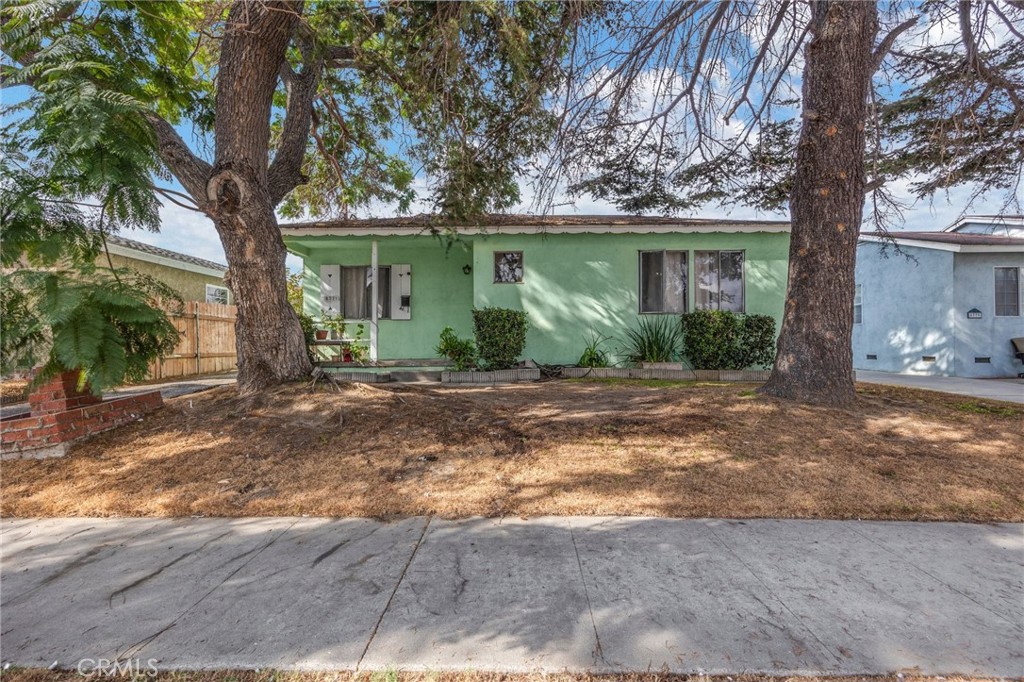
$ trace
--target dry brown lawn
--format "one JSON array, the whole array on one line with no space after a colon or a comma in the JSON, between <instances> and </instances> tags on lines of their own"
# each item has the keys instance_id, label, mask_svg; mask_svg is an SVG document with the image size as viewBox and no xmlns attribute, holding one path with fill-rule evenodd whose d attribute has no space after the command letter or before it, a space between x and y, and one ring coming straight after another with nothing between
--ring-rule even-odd
<instances>
[{"instance_id":1,"label":"dry brown lawn","mask_svg":"<svg viewBox=\"0 0 1024 682\"><path fill-rule=\"evenodd\" d=\"M333 671L329 672L298 672L238 670L215 670L211 671L168 671L153 677L142 675L134 679L138 682L437 682L979 682L996 679L964 676L929 677L918 675L911 671L906 674L875 676L807 676L796 677L743 674L729 676L685 675L654 672L618 674L556 673L421 672L390 671L372 672ZM14 669L0 673L0 679L10 682L81 682L85 679L75 671L48 671L36 669ZM133 678L121 676L112 679L128 680Z\"/></svg>"},{"instance_id":2,"label":"dry brown lawn","mask_svg":"<svg viewBox=\"0 0 1024 682\"><path fill-rule=\"evenodd\" d=\"M0 404L9 404L21 402L27 400L27 390L29 383L28 379L8 379L0 382Z\"/></svg>"},{"instance_id":3,"label":"dry brown lawn","mask_svg":"<svg viewBox=\"0 0 1024 682\"><path fill-rule=\"evenodd\" d=\"M142 421L81 443L64 459L3 463L0 510L4 516L214 516L295 515L383 517L432 513L445 517L516 515L639 515L685 517L748 517L1024 521L1024 410L1018 406L908 389L860 384L856 406L845 410L805 407L755 395L750 385L565 381L491 388L426 385L349 386L336 391L294 384L246 401L230 387L170 400L165 408Z\"/></svg>"}]
</instances>

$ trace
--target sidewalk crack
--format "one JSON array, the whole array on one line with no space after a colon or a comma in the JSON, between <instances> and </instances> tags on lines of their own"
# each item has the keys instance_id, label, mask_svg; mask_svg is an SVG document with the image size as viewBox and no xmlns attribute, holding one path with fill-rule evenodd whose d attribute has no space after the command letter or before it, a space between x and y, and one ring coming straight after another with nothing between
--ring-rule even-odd
<instances>
[{"instance_id":1,"label":"sidewalk crack","mask_svg":"<svg viewBox=\"0 0 1024 682\"><path fill-rule=\"evenodd\" d=\"M115 662L130 656L135 656L162 634L176 625L181 619L222 586L278 540L293 527L299 521L295 520L266 543L247 560L240 565L200 597L191 605L179 614L168 624L156 632L130 645L115 656Z\"/></svg>"},{"instance_id":2,"label":"sidewalk crack","mask_svg":"<svg viewBox=\"0 0 1024 682\"><path fill-rule=\"evenodd\" d=\"M907 560L905 556L895 551L887 545L863 533L855 527L850 526L850 530L866 540L874 544L912 568L926 575L948 589L962 596L988 612L1011 625L1015 630L1024 630L1021 625L983 603L932 573L911 561Z\"/></svg>"},{"instance_id":3,"label":"sidewalk crack","mask_svg":"<svg viewBox=\"0 0 1024 682\"><path fill-rule=\"evenodd\" d=\"M374 639L383 620L390 608L392 602L399 588L402 583L409 568L421 545L432 520L432 516L428 516L420 535L405 565L402 570L386 603L370 634L366 644L356 664L354 672L359 673L363 661Z\"/></svg>"},{"instance_id":4,"label":"sidewalk crack","mask_svg":"<svg viewBox=\"0 0 1024 682\"><path fill-rule=\"evenodd\" d=\"M582 565L582 563L571 521L569 521L569 527L570 535L577 562L579 572L584 591L590 618L595 637L595 643L594 656L596 660L608 665L608 661L605 659L592 608L589 592Z\"/></svg>"},{"instance_id":5,"label":"sidewalk crack","mask_svg":"<svg viewBox=\"0 0 1024 682\"><path fill-rule=\"evenodd\" d=\"M802 618L777 594L771 588L751 566L727 543L719 537L712 526L708 525L706 527L717 542L723 547L761 584L771 597L777 601L811 636L828 655L838 662L843 662L843 659L833 652L829 646L819 638L816 632L806 624Z\"/></svg>"}]
</instances>

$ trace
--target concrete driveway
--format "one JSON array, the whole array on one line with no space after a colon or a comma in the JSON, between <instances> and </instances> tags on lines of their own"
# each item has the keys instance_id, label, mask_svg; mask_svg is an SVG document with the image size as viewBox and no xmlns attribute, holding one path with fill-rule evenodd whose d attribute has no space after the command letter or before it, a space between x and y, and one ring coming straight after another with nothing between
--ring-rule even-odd
<instances>
[{"instance_id":1,"label":"concrete driveway","mask_svg":"<svg viewBox=\"0 0 1024 682\"><path fill-rule=\"evenodd\" d=\"M1024 379L979 379L958 377L926 376L910 375L862 370L856 370L856 381L863 382L899 386L944 392L979 398L1005 401L1024 404Z\"/></svg>"},{"instance_id":2,"label":"concrete driveway","mask_svg":"<svg viewBox=\"0 0 1024 682\"><path fill-rule=\"evenodd\" d=\"M913 668L924 674L1021 675L1024 670L1024 525L990 524L754 520L750 521L564 517L523 520L410 518L388 523L363 519L5 519L2 524L2 634L0 658L15 665L74 667L84 658L155 659L162 668L417 669L640 671L666 669L685 673L875 674Z\"/></svg>"}]
</instances>

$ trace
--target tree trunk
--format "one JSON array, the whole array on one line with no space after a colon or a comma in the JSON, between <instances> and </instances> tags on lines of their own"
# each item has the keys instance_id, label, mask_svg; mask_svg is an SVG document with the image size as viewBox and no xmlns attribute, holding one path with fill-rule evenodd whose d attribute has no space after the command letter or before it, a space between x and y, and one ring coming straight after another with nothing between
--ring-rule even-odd
<instances>
[{"instance_id":1,"label":"tree trunk","mask_svg":"<svg viewBox=\"0 0 1024 682\"><path fill-rule=\"evenodd\" d=\"M157 137L160 156L202 210L214 221L229 265L228 282L238 309L236 328L239 391L250 394L281 382L300 379L312 371L298 317L287 301L285 259L287 255L273 208L302 180L301 167L313 101L319 81L321 61L299 75L292 74L286 60L286 50L298 27L303 7L302 0L237 0L231 4L220 49L216 82L215 161L212 165L196 157L169 123L154 113L147 116ZM274 93L283 72L289 75L286 124L273 163L269 165L270 117Z\"/></svg>"},{"instance_id":2,"label":"tree trunk","mask_svg":"<svg viewBox=\"0 0 1024 682\"><path fill-rule=\"evenodd\" d=\"M295 312L287 300L285 250L272 205L250 200L234 215L217 220L216 225L230 266L227 281L237 304L236 335L238 358L238 386L241 393L251 393L281 382L297 380L309 375L311 367L302 330Z\"/></svg>"},{"instance_id":3,"label":"tree trunk","mask_svg":"<svg viewBox=\"0 0 1024 682\"><path fill-rule=\"evenodd\" d=\"M874 71L873 46L879 28L875 2L818 0L810 3L812 38L806 49L803 82L803 121L796 159L796 169L790 203L792 225L787 296L775 363L769 380L761 390L764 394L815 404L838 406L851 404L855 398L851 344L856 250L863 209L865 179L864 160L868 88Z\"/></svg>"}]
</instances>

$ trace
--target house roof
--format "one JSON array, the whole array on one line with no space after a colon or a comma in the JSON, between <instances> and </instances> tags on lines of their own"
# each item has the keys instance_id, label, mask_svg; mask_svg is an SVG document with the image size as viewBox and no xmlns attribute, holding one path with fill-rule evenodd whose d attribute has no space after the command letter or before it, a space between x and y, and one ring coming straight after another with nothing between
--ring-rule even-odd
<instances>
[{"instance_id":1,"label":"house roof","mask_svg":"<svg viewBox=\"0 0 1024 682\"><path fill-rule=\"evenodd\" d=\"M900 245L960 252L1024 252L1024 238L987 234L967 233L943 231L939 232L917 231L890 232L887 237L872 233L864 233L860 235L861 241L874 242L882 242L890 239Z\"/></svg>"},{"instance_id":2,"label":"house roof","mask_svg":"<svg viewBox=\"0 0 1024 682\"><path fill-rule=\"evenodd\" d=\"M966 226L974 224L989 225L997 229L1003 229L1007 231L1016 228L1024 227L1024 216L1020 215L967 215L960 218L942 231L947 232L957 232L962 230Z\"/></svg>"},{"instance_id":3,"label":"house roof","mask_svg":"<svg viewBox=\"0 0 1024 682\"><path fill-rule=\"evenodd\" d=\"M315 236L338 235L356 236L418 234L436 230L452 229L461 234L496 233L515 234L538 233L685 232L789 232L789 221L735 220L727 218L687 218L621 215L582 215L548 216L504 214L487 215L479 220L460 223L425 214L415 216L319 221L282 224L281 229L286 236Z\"/></svg>"},{"instance_id":4,"label":"house roof","mask_svg":"<svg viewBox=\"0 0 1024 682\"><path fill-rule=\"evenodd\" d=\"M229 267L215 262L114 235L108 234L104 236L109 252L113 254L186 270L219 277L223 277Z\"/></svg>"}]
</instances>

